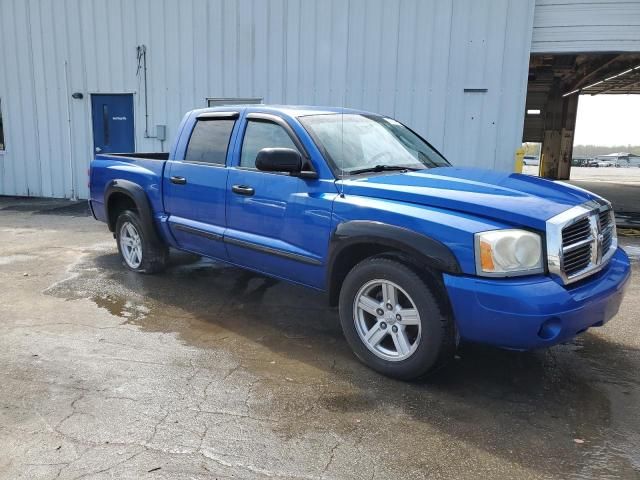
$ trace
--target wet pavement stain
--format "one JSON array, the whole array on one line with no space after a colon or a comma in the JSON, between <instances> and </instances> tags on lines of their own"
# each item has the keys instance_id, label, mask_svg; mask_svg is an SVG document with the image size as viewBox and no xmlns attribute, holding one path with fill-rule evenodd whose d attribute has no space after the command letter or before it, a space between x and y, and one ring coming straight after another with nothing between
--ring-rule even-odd
<instances>
[{"instance_id":1,"label":"wet pavement stain","mask_svg":"<svg viewBox=\"0 0 640 480\"><path fill-rule=\"evenodd\" d=\"M407 384L381 377L357 363L341 336L336 310L326 307L322 296L312 291L189 255L175 254L168 272L154 276L139 275L126 271L115 253L89 253L73 268L76 275L48 290L48 294L69 300L86 299L144 331L176 334L185 344L205 349L221 349L233 355L239 365L225 377L224 388L232 392L234 375L250 378L250 391L241 414L269 423L269 430L284 440L320 432L336 435L355 449L364 442L374 455L376 444L391 445L399 452L393 461L403 464L405 471L438 473L427 459L411 454L421 442L428 447L440 441L455 455L463 455L467 449L484 451L484 455L546 475L558 475L564 478L640 478L639 439L632 434L640 419L636 406L620 402L618 397L638 399L638 351L628 351L604 338L587 333L572 344L538 352L519 353L472 345L463 345L455 362L422 383ZM627 423L626 414L631 418L629 429L618 430L619 425ZM614 419L612 403L619 413Z\"/></svg>"}]
</instances>

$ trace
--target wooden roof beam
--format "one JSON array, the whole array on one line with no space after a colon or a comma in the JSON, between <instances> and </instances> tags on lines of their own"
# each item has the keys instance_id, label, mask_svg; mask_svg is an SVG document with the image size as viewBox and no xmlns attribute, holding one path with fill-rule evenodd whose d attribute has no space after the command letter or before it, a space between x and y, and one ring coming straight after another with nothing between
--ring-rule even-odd
<instances>
[{"instance_id":1,"label":"wooden roof beam","mask_svg":"<svg viewBox=\"0 0 640 480\"><path fill-rule=\"evenodd\" d=\"M630 93L634 86L638 85L640 87L640 79L638 76L634 76L633 80L625 84L620 85L620 84L616 85L616 84L610 86L602 90L596 92L590 95L595 95L602 94L609 91L616 90L615 94L616 93ZM640 93L640 88L639 88L637 93ZM628 87L629 91L626 90Z\"/></svg>"},{"instance_id":2,"label":"wooden roof beam","mask_svg":"<svg viewBox=\"0 0 640 480\"><path fill-rule=\"evenodd\" d=\"M578 79L570 86L566 88L566 91L572 91L580 88L586 84L598 74L611 65L622 58L625 54L620 54L612 57L602 62L594 69L589 72L579 79Z\"/></svg>"}]
</instances>

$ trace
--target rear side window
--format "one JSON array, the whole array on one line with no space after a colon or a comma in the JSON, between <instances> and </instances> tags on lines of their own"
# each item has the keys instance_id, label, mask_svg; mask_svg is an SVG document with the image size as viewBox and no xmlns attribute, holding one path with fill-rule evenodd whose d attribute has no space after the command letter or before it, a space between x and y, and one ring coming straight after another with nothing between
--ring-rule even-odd
<instances>
[{"instance_id":1,"label":"rear side window","mask_svg":"<svg viewBox=\"0 0 640 480\"><path fill-rule=\"evenodd\" d=\"M288 148L298 150L285 129L281 126L272 122L258 121L249 121L245 133L242 145L240 167L255 168L255 163L258 152L264 148Z\"/></svg>"},{"instance_id":2,"label":"rear side window","mask_svg":"<svg viewBox=\"0 0 640 480\"><path fill-rule=\"evenodd\" d=\"M217 120L198 120L191 135L185 156L185 161L189 161L220 165L225 165L227 151L231 134L235 120L225 119Z\"/></svg>"}]
</instances>

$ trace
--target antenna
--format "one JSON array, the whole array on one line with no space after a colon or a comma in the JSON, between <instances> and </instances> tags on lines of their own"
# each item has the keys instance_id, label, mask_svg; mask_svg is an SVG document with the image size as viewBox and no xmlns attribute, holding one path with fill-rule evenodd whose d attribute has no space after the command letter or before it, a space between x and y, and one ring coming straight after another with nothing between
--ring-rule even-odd
<instances>
[{"instance_id":1,"label":"antenna","mask_svg":"<svg viewBox=\"0 0 640 480\"><path fill-rule=\"evenodd\" d=\"M343 98L340 116L341 124L341 152L340 159L341 157L340 164L341 162L340 169L340 197L344 199L344 137L344 110L345 98L345 94L343 91Z\"/></svg>"},{"instance_id":2,"label":"antenna","mask_svg":"<svg viewBox=\"0 0 640 480\"><path fill-rule=\"evenodd\" d=\"M351 9L351 2L346 2L346 32L345 53L344 58L345 62L344 69L344 80L342 94L342 103L340 115L341 127L341 158L339 167L340 169L340 185L339 194L341 198L345 198L344 189L344 169L345 165L344 152L344 113L346 102L347 88L349 76L349 71L350 29L349 25Z\"/></svg>"}]
</instances>

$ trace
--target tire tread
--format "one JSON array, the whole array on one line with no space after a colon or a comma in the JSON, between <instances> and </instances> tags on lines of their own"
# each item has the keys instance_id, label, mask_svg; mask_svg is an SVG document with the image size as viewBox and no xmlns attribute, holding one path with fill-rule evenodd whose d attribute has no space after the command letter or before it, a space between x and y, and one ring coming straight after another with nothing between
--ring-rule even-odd
<instances>
[{"instance_id":1,"label":"tire tread","mask_svg":"<svg viewBox=\"0 0 640 480\"><path fill-rule=\"evenodd\" d=\"M446 291L436 275L423 274L410 264L408 259L381 255L367 258L355 265L344 280L340 295L340 314L343 330L357 357L365 364L383 374L404 380L420 380L442 367L452 358L457 346L455 327L446 298ZM353 298L347 299L345 297L347 290L352 289L350 283L354 277L367 268L375 268L390 271L402 272L412 284L416 285L425 293L424 298L430 297L431 302L437 311L440 342L437 346L438 350L433 361L420 367L413 366L405 372L395 365L384 368L379 364L381 360L368 351L358 338L361 348L354 347L346 328L352 328L353 320L351 313L348 318L343 318L352 308Z\"/></svg>"},{"instance_id":2,"label":"tire tread","mask_svg":"<svg viewBox=\"0 0 640 480\"><path fill-rule=\"evenodd\" d=\"M162 272L165 268L168 260L169 252L166 245L156 243L145 237L141 219L135 211L131 210L124 210L118 216L116 222L116 238L117 246L121 256L122 254L119 239L120 232L122 223L127 219L133 223L141 236L143 243L143 257L141 265L136 269L132 269L123 261L126 267L131 270L140 273L150 274Z\"/></svg>"}]
</instances>

